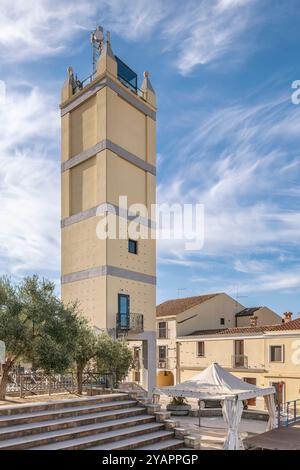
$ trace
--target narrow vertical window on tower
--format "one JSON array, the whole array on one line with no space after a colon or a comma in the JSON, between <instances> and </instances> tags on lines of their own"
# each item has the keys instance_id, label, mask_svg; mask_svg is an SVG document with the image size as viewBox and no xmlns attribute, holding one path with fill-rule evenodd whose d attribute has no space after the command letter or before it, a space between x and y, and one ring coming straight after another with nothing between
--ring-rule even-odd
<instances>
[{"instance_id":1,"label":"narrow vertical window on tower","mask_svg":"<svg viewBox=\"0 0 300 470\"><path fill-rule=\"evenodd\" d=\"M128 330L130 325L130 299L129 295L122 294L118 294L118 328L122 330Z\"/></svg>"},{"instance_id":2,"label":"narrow vertical window on tower","mask_svg":"<svg viewBox=\"0 0 300 470\"><path fill-rule=\"evenodd\" d=\"M137 254L138 252L138 248L137 241L135 240L129 239L128 242L128 252L133 254Z\"/></svg>"}]
</instances>

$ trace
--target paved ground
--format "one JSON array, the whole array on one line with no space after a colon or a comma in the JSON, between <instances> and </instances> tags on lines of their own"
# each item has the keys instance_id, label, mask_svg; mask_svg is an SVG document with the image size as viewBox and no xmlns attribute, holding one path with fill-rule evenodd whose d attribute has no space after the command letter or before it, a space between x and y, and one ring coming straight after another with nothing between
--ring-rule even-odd
<instances>
[{"instance_id":1,"label":"paved ground","mask_svg":"<svg viewBox=\"0 0 300 470\"><path fill-rule=\"evenodd\" d=\"M201 425L199 429L199 422L197 417L179 417L178 422L180 422L180 426L188 430L190 435L197 436L201 436L201 449L206 450L222 450L227 431L225 423L221 417L205 417L201 418ZM242 440L246 439L252 436L265 432L266 428L266 422L260 422L262 421L243 419L239 428ZM174 419L178 419L174 417Z\"/></svg>"},{"instance_id":2,"label":"paved ground","mask_svg":"<svg viewBox=\"0 0 300 470\"><path fill-rule=\"evenodd\" d=\"M251 447L261 448L271 450L300 450L300 421L287 427L281 427L270 431L260 435L256 435L251 437L247 440L247 444Z\"/></svg>"},{"instance_id":3,"label":"paved ground","mask_svg":"<svg viewBox=\"0 0 300 470\"><path fill-rule=\"evenodd\" d=\"M14 397L7 397L6 401L1 401L0 399L0 406L3 405L10 405L26 403L33 403L38 402L53 401L58 400L71 399L78 398L78 395L74 394L66 393L58 393L56 394L51 394L50 396L47 394L40 395L36 395L24 398Z\"/></svg>"},{"instance_id":4,"label":"paved ground","mask_svg":"<svg viewBox=\"0 0 300 470\"><path fill-rule=\"evenodd\" d=\"M240 427L240 431L255 434L262 433L266 431L266 427L267 423L258 420L242 419ZM227 428L222 417L201 417L201 427L209 428L217 430L222 430ZM174 419L180 421L183 427L191 427L199 430L198 422L199 424L199 418L197 417L183 416L185 417L174 417Z\"/></svg>"},{"instance_id":5,"label":"paved ground","mask_svg":"<svg viewBox=\"0 0 300 470\"><path fill-rule=\"evenodd\" d=\"M179 417L172 416L173 419L180 423L180 427L188 430L190 435L201 436L201 449L208 450L221 450L227 433L226 425L222 417L201 417L200 422L200 429L199 426L199 418L197 417L185 416ZM240 433L243 440L252 436L265 432L266 428L267 422L249 419L242 419L240 426ZM169 402L171 400L167 397L162 396L160 402L164 409ZM189 405L190 403L193 409L197 409L197 400L189 400Z\"/></svg>"}]
</instances>

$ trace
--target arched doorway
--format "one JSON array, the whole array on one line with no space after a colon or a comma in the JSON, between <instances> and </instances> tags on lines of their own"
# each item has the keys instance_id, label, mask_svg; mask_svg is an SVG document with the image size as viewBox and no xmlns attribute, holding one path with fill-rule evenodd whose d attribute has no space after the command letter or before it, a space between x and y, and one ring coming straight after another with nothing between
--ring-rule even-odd
<instances>
[{"instance_id":1,"label":"arched doorway","mask_svg":"<svg viewBox=\"0 0 300 470\"><path fill-rule=\"evenodd\" d=\"M169 386L174 385L174 377L172 372L170 371L159 371L157 374L157 385L158 387Z\"/></svg>"}]
</instances>

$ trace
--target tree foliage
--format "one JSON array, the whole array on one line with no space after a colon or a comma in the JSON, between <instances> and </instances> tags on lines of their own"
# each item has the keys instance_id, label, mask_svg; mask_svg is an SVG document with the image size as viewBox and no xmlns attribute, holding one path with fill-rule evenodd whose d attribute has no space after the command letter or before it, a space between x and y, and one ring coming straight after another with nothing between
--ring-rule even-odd
<instances>
[{"instance_id":1,"label":"tree foliage","mask_svg":"<svg viewBox=\"0 0 300 470\"><path fill-rule=\"evenodd\" d=\"M115 381L115 385L125 378L129 370L134 364L132 352L124 340L115 340L106 334L103 334L98 337L96 354L98 370L103 373L105 372L113 374Z\"/></svg>"},{"instance_id":2,"label":"tree foliage","mask_svg":"<svg viewBox=\"0 0 300 470\"><path fill-rule=\"evenodd\" d=\"M77 304L65 306L55 294L55 287L52 283L35 275L26 278L15 286L9 278L4 277L0 278L0 340L4 341L6 348L6 354L5 363L2 368L2 374L0 382L0 399L4 399L10 371L17 362L22 361L31 363L35 369L42 369L47 373L62 373L75 364L77 374L78 392L82 393L83 372L93 358L98 371L113 374L116 384L124 378L133 364L133 359L131 351L125 341L115 340L106 334L98 336L79 312Z\"/></svg>"},{"instance_id":3,"label":"tree foliage","mask_svg":"<svg viewBox=\"0 0 300 470\"><path fill-rule=\"evenodd\" d=\"M20 360L32 362L35 367L43 369L47 372L62 372L72 365L74 344L77 334L78 313L76 305L65 307L55 294L55 288L54 284L37 276L26 277L19 285L14 285L11 280L5 277L0 278L0 339L5 342L6 350L6 357L0 384L0 400L5 397L8 375L15 363Z\"/></svg>"},{"instance_id":4,"label":"tree foliage","mask_svg":"<svg viewBox=\"0 0 300 470\"><path fill-rule=\"evenodd\" d=\"M74 360L76 367L77 380L78 388L78 393L82 395L82 390L83 374L84 370L90 362L96 355L97 337L93 329L89 326L87 321L83 317L79 317L77 327L78 325L77 336L74 346L74 350L73 354Z\"/></svg>"}]
</instances>

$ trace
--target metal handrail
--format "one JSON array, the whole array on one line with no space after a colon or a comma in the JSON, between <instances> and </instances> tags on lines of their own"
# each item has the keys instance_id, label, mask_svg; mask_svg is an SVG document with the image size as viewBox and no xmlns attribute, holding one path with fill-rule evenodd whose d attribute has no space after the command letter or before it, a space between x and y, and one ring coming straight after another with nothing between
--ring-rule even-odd
<instances>
[{"instance_id":1,"label":"metal handrail","mask_svg":"<svg viewBox=\"0 0 300 470\"><path fill-rule=\"evenodd\" d=\"M67 372L63 374L46 374L43 372L32 372L26 373L14 373L10 375L7 390L7 395L18 393L21 398L27 395L31 395L48 394L65 391L72 394L76 394L77 388L77 377L75 373L71 372ZM83 388L94 386L102 386L106 388L110 388L114 382L113 374L109 373L100 373L87 371L83 373Z\"/></svg>"},{"instance_id":2,"label":"metal handrail","mask_svg":"<svg viewBox=\"0 0 300 470\"><path fill-rule=\"evenodd\" d=\"M287 427L291 424L293 424L300 421L300 399L294 399L296 400L291 400L284 403L278 403L277 405L278 427L283 426Z\"/></svg>"},{"instance_id":3,"label":"metal handrail","mask_svg":"<svg viewBox=\"0 0 300 470\"><path fill-rule=\"evenodd\" d=\"M84 79L83 80L79 80L74 78L73 89L75 93L80 90L84 88L87 84L91 83L95 79L96 73L94 72ZM135 94L137 95L144 100L145 100L145 94L143 90L138 87L134 87L131 83L124 78L118 75L118 80L122 83L131 91Z\"/></svg>"},{"instance_id":4,"label":"metal handrail","mask_svg":"<svg viewBox=\"0 0 300 470\"><path fill-rule=\"evenodd\" d=\"M126 322L122 321L121 322L120 313L117 313L116 318L116 327L117 335L124 334L128 334L129 332L142 333L144 330L144 318L143 314L139 313L134 313L130 312L127 317Z\"/></svg>"},{"instance_id":5,"label":"metal handrail","mask_svg":"<svg viewBox=\"0 0 300 470\"><path fill-rule=\"evenodd\" d=\"M248 368L248 356L244 355L233 355L232 358L232 367L235 368Z\"/></svg>"},{"instance_id":6,"label":"metal handrail","mask_svg":"<svg viewBox=\"0 0 300 470\"><path fill-rule=\"evenodd\" d=\"M169 366L169 359L167 358L165 359L158 359L157 362L157 368L160 369L167 369L171 368Z\"/></svg>"}]
</instances>

